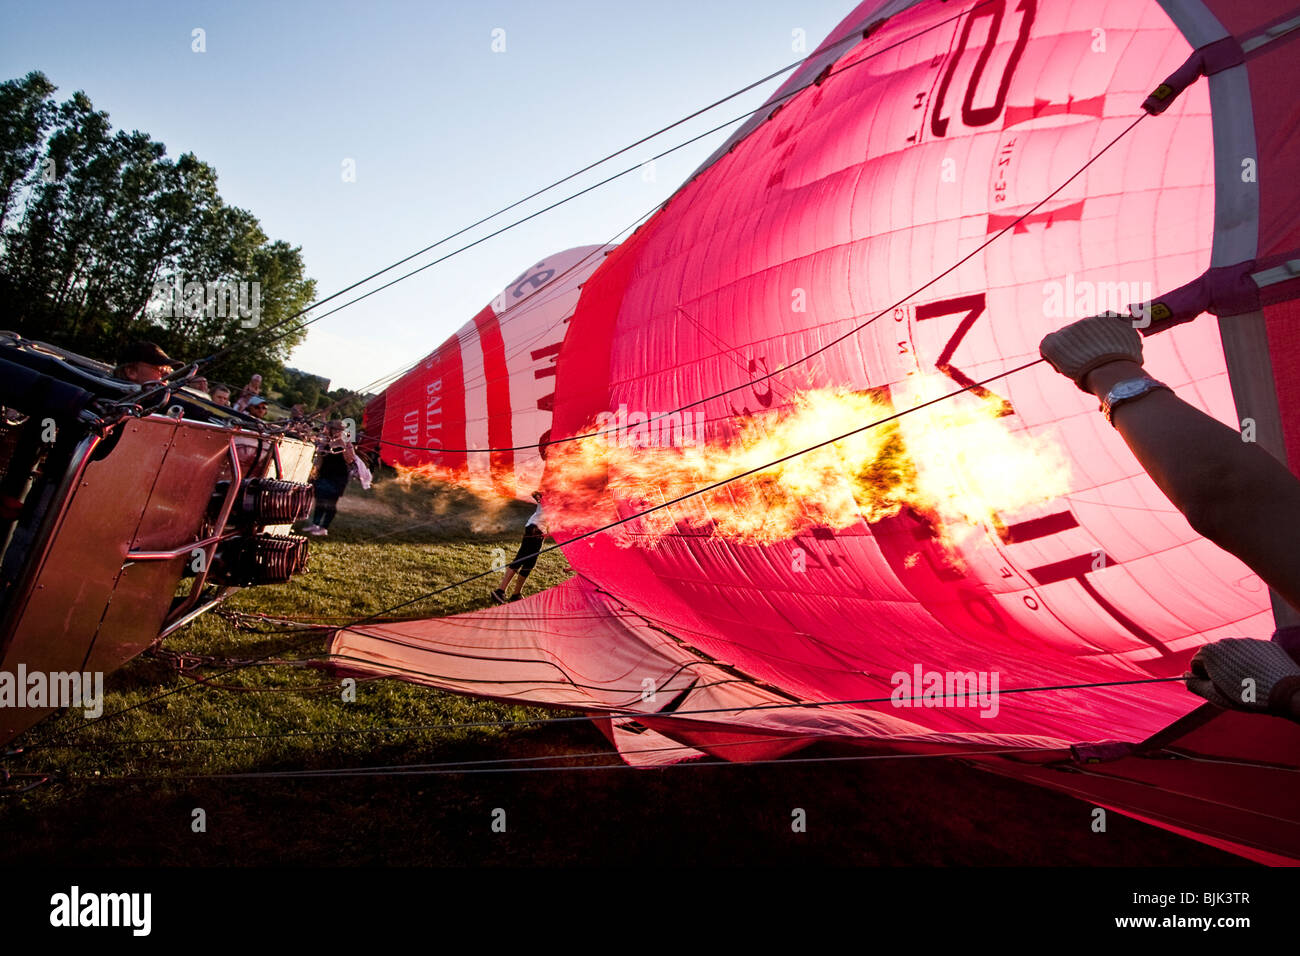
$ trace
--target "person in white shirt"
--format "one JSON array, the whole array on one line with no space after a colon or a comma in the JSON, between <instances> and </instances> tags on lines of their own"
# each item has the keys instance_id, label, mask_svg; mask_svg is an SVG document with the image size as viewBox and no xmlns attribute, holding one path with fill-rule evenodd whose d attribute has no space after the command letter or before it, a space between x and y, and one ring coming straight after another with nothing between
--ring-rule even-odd
<instances>
[{"instance_id":1,"label":"person in white shirt","mask_svg":"<svg viewBox=\"0 0 1300 956\"><path fill-rule=\"evenodd\" d=\"M534 568L546 534L544 520L544 511L540 492L534 492L532 496L538 506L526 524L521 543L515 558L507 567L499 587L491 592L492 599L500 604L520 600L523 584ZM512 580L514 584L512 592L507 596L506 589L510 587Z\"/></svg>"}]
</instances>

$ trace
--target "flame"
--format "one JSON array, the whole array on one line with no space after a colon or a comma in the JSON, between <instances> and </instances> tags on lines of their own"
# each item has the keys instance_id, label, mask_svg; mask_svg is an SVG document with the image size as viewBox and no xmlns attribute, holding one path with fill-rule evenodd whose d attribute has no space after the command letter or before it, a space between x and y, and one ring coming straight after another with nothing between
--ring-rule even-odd
<instances>
[{"instance_id":1,"label":"flame","mask_svg":"<svg viewBox=\"0 0 1300 956\"><path fill-rule=\"evenodd\" d=\"M500 489L489 476L476 474L463 470L432 463L424 463L413 466L398 464L393 465L396 475L393 482L404 491L412 492L443 488L455 488L486 500L501 499Z\"/></svg>"},{"instance_id":2,"label":"flame","mask_svg":"<svg viewBox=\"0 0 1300 956\"><path fill-rule=\"evenodd\" d=\"M894 404L872 393L829 388L800 391L785 409L713 423L718 437L697 445L645 448L594 425L583 433L594 437L550 446L543 485L548 531L567 536L597 527L755 469L760 471L621 525L612 532L622 546L654 547L667 534L694 534L757 546L783 541L816 527L842 530L860 521L875 522L909 507L933 520L944 544L953 549L982 523L1068 492L1068 467L1062 451L1046 438L1011 429L1001 398L963 394L802 454L797 452L953 390L947 378L915 375L894 390Z\"/></svg>"},{"instance_id":3,"label":"flame","mask_svg":"<svg viewBox=\"0 0 1300 956\"><path fill-rule=\"evenodd\" d=\"M438 519L434 524L438 527L461 527L473 534L496 533L514 529L517 518L509 509L509 500L502 497L499 486L488 477L475 475L431 463L416 466L395 465L396 478L375 485L376 495L398 514Z\"/></svg>"}]
</instances>

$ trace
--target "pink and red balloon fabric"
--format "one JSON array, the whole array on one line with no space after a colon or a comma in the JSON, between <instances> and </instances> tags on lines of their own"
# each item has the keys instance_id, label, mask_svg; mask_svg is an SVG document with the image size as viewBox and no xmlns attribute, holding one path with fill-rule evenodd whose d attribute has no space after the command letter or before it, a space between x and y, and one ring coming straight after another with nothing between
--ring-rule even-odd
<instances>
[{"instance_id":1,"label":"pink and red balloon fabric","mask_svg":"<svg viewBox=\"0 0 1300 956\"><path fill-rule=\"evenodd\" d=\"M1189 282L1209 267L1214 228L1213 136L1207 88L1193 85L1159 118L1148 118L1051 200L1031 211L1140 114L1143 97L1189 56L1189 43L1156 4L921 3L882 22L867 39L840 47L823 82L793 97L675 195L666 208L612 255L583 291L557 371L555 432L572 435L609 408L674 409L730 387L742 389L697 407L713 422L779 405L790 388L901 389L913 372L942 374L954 389L1034 359L1043 334L1097 309L1097 291L1122 283L1122 305ZM988 386L1009 405L1008 429L1051 439L1068 455L1069 492L1043 504L997 516L950 555L927 523L908 515L757 548L693 534L666 537L654 549L620 548L605 535L566 550L574 570L671 631L690 629L699 648L806 700L889 698L898 672L998 672L1002 689L1178 675L1195 648L1218 637L1271 632L1267 592L1249 569L1194 533L1148 478L1089 398L1045 365ZM943 732L1047 734L1069 741L1147 735L1197 704L1177 685L1005 695L996 717L972 707L897 708L867 704ZM1146 340L1148 369L1190 401L1235 425L1235 411L1217 327L1206 321ZM789 365L858 324L863 331L788 373L746 386L754 374ZM953 272L942 273L1025 213L1025 218Z\"/></svg>"},{"instance_id":2,"label":"pink and red balloon fabric","mask_svg":"<svg viewBox=\"0 0 1300 956\"><path fill-rule=\"evenodd\" d=\"M555 378L555 365L581 286L613 247L585 246L559 252L531 265L462 328L388 388L366 408L365 432L373 439L378 438L383 462L405 468L425 467L449 480L471 481L482 488L525 500L541 481L542 461L536 446L549 437ZM491 447L500 451L472 456L465 449Z\"/></svg>"},{"instance_id":3,"label":"pink and red balloon fabric","mask_svg":"<svg viewBox=\"0 0 1300 956\"><path fill-rule=\"evenodd\" d=\"M1288 139L1300 119L1287 83L1296 73L1300 10L1286 2L1022 0L868 2L855 9L773 98L586 281L555 361L552 437L577 436L616 410L702 412L708 442L728 442L738 421L779 411L800 391L828 388L875 395L901 410L921 378L959 389L1035 359L1042 335L1079 317L1153 299L1227 266L1248 272L1255 312L1238 317L1210 294L1211 314L1145 339L1147 369L1189 401L1236 429L1243 421L1224 347L1255 329L1261 338L1249 373L1269 387L1258 414L1286 439L1293 471L1300 453L1300 319L1293 279L1300 270L1300 171ZM1240 718L1205 707L1179 683L1123 683L1179 676L1197 647L1221 637L1268 637L1274 626L1267 589L1247 567L1196 534L1153 484L1089 398L1041 363L987 385L1008 434L1061 449L1068 477L1061 492L956 530L912 509L838 529L808 528L785 540L745 544L686 521L644 546L601 533L564 549L579 579L562 593L479 615L357 629L340 636L354 665L395 674L441 648L458 651L457 676L428 672L425 683L560 705L565 695L493 678L493 658L533 655L583 710L632 708L646 727L708 752L697 718L670 718L638 694L636 667L609 674L596 663L665 632L745 688L766 687L786 701L852 701L823 711L857 715L822 734L899 748L1042 747L1042 762L998 761L998 770L1067 790L1263 861L1300 858L1300 797L1293 778L1264 770L1295 765L1296 728L1258 717L1246 745ZM1142 760L1138 744L1163 730L1201 755L1256 761L1267 780L1219 764ZM574 605L602 626L602 644L548 629L548 609ZM927 698L935 676L948 692L955 678L998 683L996 698ZM1137 123L1144 100L1181 70L1188 83L1162 111ZM763 711L762 732L818 735L780 709ZM897 424L903 444L922 444L925 417L904 415ZM401 400L420 444L422 385ZM688 711L705 686L697 682L671 694L673 712ZM601 514L632 515L647 502L614 495ZM403 440L390 389L384 436ZM739 694L732 726L756 722ZM1269 790L1268 826L1260 825L1260 788ZM1047 764L1073 761L1069 778ZM728 692L709 682L710 704ZM844 342L803 359L859 326Z\"/></svg>"}]
</instances>

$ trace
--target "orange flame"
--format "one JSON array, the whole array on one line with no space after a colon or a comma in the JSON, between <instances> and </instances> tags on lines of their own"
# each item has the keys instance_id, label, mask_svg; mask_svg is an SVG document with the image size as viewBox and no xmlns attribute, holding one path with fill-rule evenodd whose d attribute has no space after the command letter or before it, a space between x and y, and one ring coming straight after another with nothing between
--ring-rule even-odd
<instances>
[{"instance_id":1,"label":"orange flame","mask_svg":"<svg viewBox=\"0 0 1300 956\"><path fill-rule=\"evenodd\" d=\"M1011 430L1001 399L967 394L944 401L763 469L763 465L895 413L895 407L872 393L826 388L798 392L787 409L733 420L715 431L731 431L732 438L679 447L642 447L611 434L551 446L543 484L548 530L562 535L578 533L668 501L755 468L760 471L622 525L613 532L621 545L653 547L666 535L680 531L760 546L786 540L814 527L842 530L861 520L872 522L898 513L905 505L936 520L951 548L983 522L1067 492L1068 468L1062 451L1046 439ZM951 390L948 379L916 377L894 395L899 411ZM609 430L593 426L584 435Z\"/></svg>"},{"instance_id":2,"label":"orange flame","mask_svg":"<svg viewBox=\"0 0 1300 956\"><path fill-rule=\"evenodd\" d=\"M486 476L475 475L431 463L416 466L395 465L396 477L390 481L376 485L376 494L399 514L420 515L434 518L452 528L463 527L472 533L498 533L515 529L516 516L511 513L508 500L502 497L499 486Z\"/></svg>"}]
</instances>

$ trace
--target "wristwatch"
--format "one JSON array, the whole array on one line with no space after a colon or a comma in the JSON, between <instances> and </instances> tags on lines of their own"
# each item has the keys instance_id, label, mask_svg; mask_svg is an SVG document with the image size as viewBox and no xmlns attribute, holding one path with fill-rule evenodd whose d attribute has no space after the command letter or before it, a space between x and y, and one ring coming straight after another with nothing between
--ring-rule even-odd
<instances>
[{"instance_id":1,"label":"wristwatch","mask_svg":"<svg viewBox=\"0 0 1300 956\"><path fill-rule=\"evenodd\" d=\"M1110 388L1102 400L1100 407L1109 422L1114 426L1113 416L1115 408L1158 389L1172 391L1167 385L1149 376L1144 375L1118 382Z\"/></svg>"}]
</instances>

